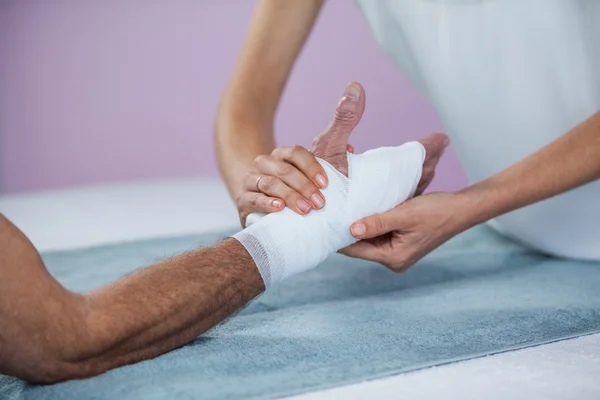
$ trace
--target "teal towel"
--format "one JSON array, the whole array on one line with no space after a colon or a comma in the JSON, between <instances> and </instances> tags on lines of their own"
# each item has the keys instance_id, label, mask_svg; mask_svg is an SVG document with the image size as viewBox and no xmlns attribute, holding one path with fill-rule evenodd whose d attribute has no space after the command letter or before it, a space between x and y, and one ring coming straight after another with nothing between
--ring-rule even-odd
<instances>
[{"instance_id":1,"label":"teal towel","mask_svg":"<svg viewBox=\"0 0 600 400\"><path fill-rule=\"evenodd\" d=\"M13 378L0 376L0 399L198 399L273 398L342 385L446 363L588 334L600 331L600 264L549 258L527 250L481 226L467 232L435 251L404 274L395 274L376 264L334 255L318 268L274 287L231 319L201 336L192 343L155 359L117 369L94 378L48 386L30 385ZM85 291L114 280L136 269L177 253L220 240L225 234L126 243L68 252L46 253L44 258L51 273L70 289Z\"/></svg>"}]
</instances>

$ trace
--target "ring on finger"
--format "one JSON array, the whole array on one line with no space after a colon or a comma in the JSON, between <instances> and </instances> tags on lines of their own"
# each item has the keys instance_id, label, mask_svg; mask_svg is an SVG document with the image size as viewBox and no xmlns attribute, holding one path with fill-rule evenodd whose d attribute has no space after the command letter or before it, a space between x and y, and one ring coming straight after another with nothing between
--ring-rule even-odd
<instances>
[{"instance_id":1,"label":"ring on finger","mask_svg":"<svg viewBox=\"0 0 600 400\"><path fill-rule=\"evenodd\" d=\"M263 178L262 174L260 177L259 175L256 181L256 188L258 192L262 192L261 191L259 187L259 183L262 178Z\"/></svg>"}]
</instances>

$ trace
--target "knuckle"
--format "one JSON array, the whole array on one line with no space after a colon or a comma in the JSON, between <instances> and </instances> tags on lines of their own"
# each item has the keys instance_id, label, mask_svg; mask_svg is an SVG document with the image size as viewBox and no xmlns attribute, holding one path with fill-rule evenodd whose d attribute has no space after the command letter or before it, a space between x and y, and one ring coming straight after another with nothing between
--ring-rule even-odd
<instances>
[{"instance_id":1,"label":"knuckle","mask_svg":"<svg viewBox=\"0 0 600 400\"><path fill-rule=\"evenodd\" d=\"M318 190L313 183L312 183L307 179L306 178L302 184L301 184L300 188L300 192L307 197L311 197L309 196L317 192Z\"/></svg>"},{"instance_id":2,"label":"knuckle","mask_svg":"<svg viewBox=\"0 0 600 400\"><path fill-rule=\"evenodd\" d=\"M356 114L355 112L351 110L347 110L337 109L335 115L335 119L338 123L347 124L352 123L354 122L356 118Z\"/></svg>"},{"instance_id":3,"label":"knuckle","mask_svg":"<svg viewBox=\"0 0 600 400\"><path fill-rule=\"evenodd\" d=\"M291 157L293 158L297 157L301 155L307 150L303 148L303 147L299 145L296 145L292 147L290 153Z\"/></svg>"},{"instance_id":4,"label":"knuckle","mask_svg":"<svg viewBox=\"0 0 600 400\"><path fill-rule=\"evenodd\" d=\"M394 264L389 267L389 268L391 271L397 274L399 274L403 272L404 270L402 266Z\"/></svg>"},{"instance_id":5,"label":"knuckle","mask_svg":"<svg viewBox=\"0 0 600 400\"><path fill-rule=\"evenodd\" d=\"M277 176L281 177L286 176L293 172L294 168L290 165L285 163L279 163L276 168L276 172Z\"/></svg>"},{"instance_id":6,"label":"knuckle","mask_svg":"<svg viewBox=\"0 0 600 400\"><path fill-rule=\"evenodd\" d=\"M398 258L394 259L389 262L390 267L389 268L395 272L398 273L402 273L406 271L410 266L414 264L415 261L410 257L401 257L403 258Z\"/></svg>"},{"instance_id":7,"label":"knuckle","mask_svg":"<svg viewBox=\"0 0 600 400\"><path fill-rule=\"evenodd\" d=\"M401 260L385 258L387 259L383 261L383 263L387 268L396 273L401 273L404 269L404 264Z\"/></svg>"},{"instance_id":8,"label":"knuckle","mask_svg":"<svg viewBox=\"0 0 600 400\"><path fill-rule=\"evenodd\" d=\"M262 187L261 189L266 192L271 192L276 188L278 180L276 178L268 176L264 176L260 181L260 183Z\"/></svg>"},{"instance_id":9,"label":"knuckle","mask_svg":"<svg viewBox=\"0 0 600 400\"><path fill-rule=\"evenodd\" d=\"M373 233L378 233L383 231L384 229L384 223L381 217L376 217L372 219L371 218L370 229L371 229Z\"/></svg>"},{"instance_id":10,"label":"knuckle","mask_svg":"<svg viewBox=\"0 0 600 400\"><path fill-rule=\"evenodd\" d=\"M276 147L271 153L271 155L275 158L283 158L285 153L285 147Z\"/></svg>"},{"instance_id":11,"label":"knuckle","mask_svg":"<svg viewBox=\"0 0 600 400\"><path fill-rule=\"evenodd\" d=\"M260 196L257 193L256 195L250 196L249 203L252 207L256 207L258 204Z\"/></svg>"},{"instance_id":12,"label":"knuckle","mask_svg":"<svg viewBox=\"0 0 600 400\"><path fill-rule=\"evenodd\" d=\"M260 155L256 157L253 162L253 167L258 169L261 165L265 165L264 164L268 159L268 157L264 155Z\"/></svg>"},{"instance_id":13,"label":"knuckle","mask_svg":"<svg viewBox=\"0 0 600 400\"><path fill-rule=\"evenodd\" d=\"M271 199L267 197L264 197L261 203L262 203L263 210L267 210L271 208Z\"/></svg>"}]
</instances>

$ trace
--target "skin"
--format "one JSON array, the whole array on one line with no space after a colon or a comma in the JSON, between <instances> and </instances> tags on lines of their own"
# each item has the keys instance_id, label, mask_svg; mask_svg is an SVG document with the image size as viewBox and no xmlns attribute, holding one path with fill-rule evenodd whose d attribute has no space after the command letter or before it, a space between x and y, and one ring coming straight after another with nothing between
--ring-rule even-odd
<instances>
[{"instance_id":1,"label":"skin","mask_svg":"<svg viewBox=\"0 0 600 400\"><path fill-rule=\"evenodd\" d=\"M319 190L327 185L327 176L314 157L323 154L313 141L310 151L300 146L285 147L275 147L273 123L277 107L294 62L306 39L323 4L323 0L289 0L285 2L269 0L262 0L257 3L236 68L220 103L215 122L215 142L218 164L230 193L238 208L241 224L245 226L246 217L252 212L277 212L287 207L302 215L323 207L326 200ZM364 88L358 82L351 82L346 88L338 106L334 120L323 134L333 129L343 130L347 138L362 116L366 100ZM435 136L425 140L435 148L432 154L440 156L439 147L448 143L447 137ZM344 140L336 145L337 158L345 160L347 150L353 152L353 147ZM422 181L421 191L432 180L435 163L426 163L431 179Z\"/></svg>"},{"instance_id":2,"label":"skin","mask_svg":"<svg viewBox=\"0 0 600 400\"><path fill-rule=\"evenodd\" d=\"M273 118L290 71L305 40L313 26L323 1L315 0L261 0L257 4L237 68L223 97L217 117L215 134L221 171L232 195L236 199L242 225L250 212L277 212L285 205L299 213L308 213L296 206L299 198L310 199L313 193L318 193L316 176L319 172L307 152L299 152L295 160L282 160L288 163L288 174L274 176L278 181L277 187L267 191L253 184L259 175L271 176L267 164L281 161L274 149ZM514 166L482 182L455 193L436 193L415 197L387 213L366 218L354 224L351 229L352 235L362 240L341 252L351 256L380 262L395 271L402 272L429 252L457 234L475 225L505 213L561 193L596 179L600 178L600 116L596 114L565 135ZM422 193L433 177L435 162L424 166L424 177L416 194ZM236 166L226 163L225 154L232 154L241 161ZM422 140L447 142L447 138L435 135ZM356 98L350 92L353 86L362 89L356 82L348 87L345 98ZM302 186L301 174L316 185ZM245 186L240 184L249 173L252 177ZM251 163L257 157L261 158L259 163ZM435 151L431 157L439 157ZM257 201L246 201L250 197ZM310 209L318 208L316 203Z\"/></svg>"},{"instance_id":3,"label":"skin","mask_svg":"<svg viewBox=\"0 0 600 400\"><path fill-rule=\"evenodd\" d=\"M478 224L490 219L570 190L600 178L600 111L564 135L513 166L481 182L455 193L433 193L411 199L386 213L369 217L353 224L351 231L355 237L362 240L342 251L347 255L379 262L397 272L403 272L428 253L452 237Z\"/></svg>"},{"instance_id":4,"label":"skin","mask_svg":"<svg viewBox=\"0 0 600 400\"><path fill-rule=\"evenodd\" d=\"M258 0L234 73L221 100L215 122L215 142L218 164L231 196L236 201L243 226L247 214L254 212L274 212L282 210L284 205L299 213L304 214L298 203L301 199L312 204L310 209L319 207L310 200L313 194L320 194L318 173L326 179L324 171L306 152L296 149L293 161L288 163L304 173L284 176L288 184L270 184L267 195L256 189L256 179L246 178L246 174L260 174L258 168L268 168L265 162L255 161L258 155L269 157L275 148L273 130L275 112L294 62L304 43L322 7L323 0L290 0L282 1ZM283 174L264 174L280 180ZM273 165L280 160L277 154L272 157ZM312 184L308 184L301 176L306 176ZM298 192L292 188L303 188Z\"/></svg>"},{"instance_id":5,"label":"skin","mask_svg":"<svg viewBox=\"0 0 600 400\"><path fill-rule=\"evenodd\" d=\"M93 376L113 368L154 357L185 344L233 313L264 290L263 282L252 260L241 244L232 238L209 248L195 250L166 260L88 293L79 294L66 290L47 271L38 253L26 237L8 219L0 215L0 267L2 274L0 291L0 373L18 377L31 382L45 384Z\"/></svg>"},{"instance_id":6,"label":"skin","mask_svg":"<svg viewBox=\"0 0 600 400\"><path fill-rule=\"evenodd\" d=\"M0 373L14 376L36 383L50 383L93 376L120 366L155 357L189 342L241 308L264 290L264 283L250 256L239 242L231 238L208 248L194 250L160 262L88 293L80 294L67 290L49 274L39 254L24 234L0 213L0 322ZM348 138L358 120L358 111L364 110L364 100L343 98L338 105L333 122L313 143L314 154L326 160L347 176L348 167L346 153ZM443 150L443 141L433 136L423 142L433 156L428 159L425 169L433 169ZM290 158L295 158L292 147Z\"/></svg>"},{"instance_id":7,"label":"skin","mask_svg":"<svg viewBox=\"0 0 600 400\"><path fill-rule=\"evenodd\" d=\"M241 222L244 227L247 215L253 212L277 212L287 207L300 214L306 214L313 210L322 208L326 200L319 189L327 186L327 176L313 155L322 156L322 149L314 148L317 142L322 146L326 143L314 141L310 151L300 146L285 147L275 147L273 123L277 107L294 62L306 39L323 4L323 0L290 0L284 1L262 0L257 3L236 68L220 103L215 122L215 142L218 165L231 195L237 205ZM366 98L364 89L358 82L351 82L346 88L336 110L336 114L331 124L321 135L332 130L341 130L346 139L363 115ZM353 147L339 136L331 136L341 141L336 146L336 156L341 162L336 165L340 167L346 159L346 151L353 152ZM442 142L447 144L447 138L438 137L432 154L441 155L438 150ZM436 163L428 163L426 168L433 169Z\"/></svg>"}]
</instances>

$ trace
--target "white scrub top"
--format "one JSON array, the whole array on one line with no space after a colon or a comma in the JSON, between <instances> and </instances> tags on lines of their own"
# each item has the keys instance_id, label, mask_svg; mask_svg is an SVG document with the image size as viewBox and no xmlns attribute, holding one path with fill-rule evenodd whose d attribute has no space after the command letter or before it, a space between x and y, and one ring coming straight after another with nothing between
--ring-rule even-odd
<instances>
[{"instance_id":1,"label":"white scrub top","mask_svg":"<svg viewBox=\"0 0 600 400\"><path fill-rule=\"evenodd\" d=\"M448 133L471 183L478 182L512 165L567 132L600 109L600 0L358 0L359 5L377 40L418 89L424 93L436 109ZM600 260L600 180L569 192L502 216L490 222L495 229L538 250L558 256Z\"/></svg>"}]
</instances>

